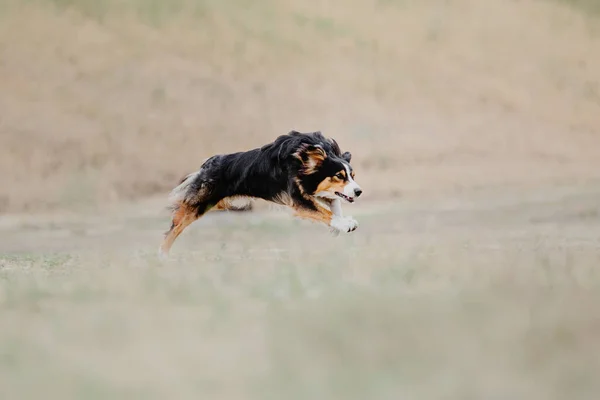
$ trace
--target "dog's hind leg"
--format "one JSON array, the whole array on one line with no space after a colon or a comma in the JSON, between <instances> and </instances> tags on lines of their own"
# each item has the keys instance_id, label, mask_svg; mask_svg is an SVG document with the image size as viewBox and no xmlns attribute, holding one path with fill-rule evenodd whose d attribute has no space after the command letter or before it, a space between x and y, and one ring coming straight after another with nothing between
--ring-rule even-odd
<instances>
[{"instance_id":1,"label":"dog's hind leg","mask_svg":"<svg viewBox=\"0 0 600 400\"><path fill-rule=\"evenodd\" d=\"M159 256L163 259L167 257L170 250L174 242L181 233L192 223L201 217L212 208L212 204L207 202L203 202L192 206L183 203L174 211L170 229L166 232L162 243L159 249Z\"/></svg>"},{"instance_id":2,"label":"dog's hind leg","mask_svg":"<svg viewBox=\"0 0 600 400\"><path fill-rule=\"evenodd\" d=\"M159 256L162 258L166 258L173 243L186 227L200 217L197 214L196 209L186 205L181 205L174 211L170 229L165 234L164 239L159 249Z\"/></svg>"},{"instance_id":3,"label":"dog's hind leg","mask_svg":"<svg viewBox=\"0 0 600 400\"><path fill-rule=\"evenodd\" d=\"M173 210L171 226L165 235L159 250L159 255L162 259L167 257L171 247L176 239L188 226L199 218L222 199L216 196L209 185L200 177L200 171L189 175L181 181L180 185L171 192L170 198L171 206Z\"/></svg>"}]
</instances>

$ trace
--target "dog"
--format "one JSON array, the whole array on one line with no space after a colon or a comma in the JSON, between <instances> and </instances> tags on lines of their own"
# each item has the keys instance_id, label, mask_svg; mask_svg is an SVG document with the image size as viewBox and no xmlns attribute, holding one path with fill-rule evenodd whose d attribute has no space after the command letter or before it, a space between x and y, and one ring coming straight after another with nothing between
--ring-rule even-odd
<instances>
[{"instance_id":1,"label":"dog","mask_svg":"<svg viewBox=\"0 0 600 400\"><path fill-rule=\"evenodd\" d=\"M174 242L186 227L210 210L227 210L232 200L240 197L261 199L292 208L298 217L326 224L336 234L354 232L358 227L357 221L351 217L343 217L341 202L353 203L363 192L354 179L355 173L350 163L352 156L350 152L342 152L334 139L325 137L320 131L309 133L291 131L268 144L249 151L211 156L203 163L199 170L188 175L171 191L169 198L172 220L170 229L166 232L158 253L161 258L167 257Z\"/></svg>"}]
</instances>

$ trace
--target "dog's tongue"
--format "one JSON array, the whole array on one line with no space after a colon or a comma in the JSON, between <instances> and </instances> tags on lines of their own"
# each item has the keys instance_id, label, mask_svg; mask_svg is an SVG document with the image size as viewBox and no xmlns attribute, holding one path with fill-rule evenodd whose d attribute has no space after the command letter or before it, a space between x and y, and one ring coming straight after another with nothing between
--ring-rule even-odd
<instances>
[{"instance_id":1,"label":"dog's tongue","mask_svg":"<svg viewBox=\"0 0 600 400\"><path fill-rule=\"evenodd\" d=\"M346 196L345 194L338 192L336 192L337 195L345 199L349 202L352 203L354 202L354 198L352 197Z\"/></svg>"}]
</instances>

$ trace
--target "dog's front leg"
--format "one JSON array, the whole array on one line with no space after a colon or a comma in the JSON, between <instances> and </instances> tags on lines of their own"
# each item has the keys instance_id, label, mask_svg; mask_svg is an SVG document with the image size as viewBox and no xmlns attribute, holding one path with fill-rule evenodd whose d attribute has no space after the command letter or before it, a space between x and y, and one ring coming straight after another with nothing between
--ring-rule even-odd
<instances>
[{"instance_id":1,"label":"dog's front leg","mask_svg":"<svg viewBox=\"0 0 600 400\"><path fill-rule=\"evenodd\" d=\"M297 217L314 221L319 222L325 223L326 225L331 226L331 222L334 216L331 210L321 207L313 206L309 207L311 208L302 206L302 207L295 206L294 209Z\"/></svg>"},{"instance_id":2,"label":"dog's front leg","mask_svg":"<svg viewBox=\"0 0 600 400\"><path fill-rule=\"evenodd\" d=\"M346 233L354 231L358 227L358 223L351 217L343 217L341 214L341 205L333 205L331 210L321 207L310 208L300 207L295 208L295 213L298 217L315 221L322 222L331 227L334 233L342 232Z\"/></svg>"},{"instance_id":3,"label":"dog's front leg","mask_svg":"<svg viewBox=\"0 0 600 400\"><path fill-rule=\"evenodd\" d=\"M342 207L341 204L341 200L337 199L333 199L331 203L331 209L333 216L343 217Z\"/></svg>"},{"instance_id":4,"label":"dog's front leg","mask_svg":"<svg viewBox=\"0 0 600 400\"><path fill-rule=\"evenodd\" d=\"M344 217L343 214L341 204L341 200L334 199L331 204L332 218L329 225L336 234L340 232L352 232L358 228L358 222L351 217Z\"/></svg>"},{"instance_id":5,"label":"dog's front leg","mask_svg":"<svg viewBox=\"0 0 600 400\"><path fill-rule=\"evenodd\" d=\"M355 231L358 227L358 222L351 217L346 217L333 215L329 225L336 234L340 232L347 233Z\"/></svg>"}]
</instances>

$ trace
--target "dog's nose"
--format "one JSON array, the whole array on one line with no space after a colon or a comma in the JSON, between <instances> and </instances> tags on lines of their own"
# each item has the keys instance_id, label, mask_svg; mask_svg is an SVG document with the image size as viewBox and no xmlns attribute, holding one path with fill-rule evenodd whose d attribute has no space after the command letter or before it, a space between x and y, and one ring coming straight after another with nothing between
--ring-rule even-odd
<instances>
[{"instance_id":1,"label":"dog's nose","mask_svg":"<svg viewBox=\"0 0 600 400\"><path fill-rule=\"evenodd\" d=\"M358 188L354 190L355 196L358 197L362 194L363 191L359 188Z\"/></svg>"}]
</instances>

